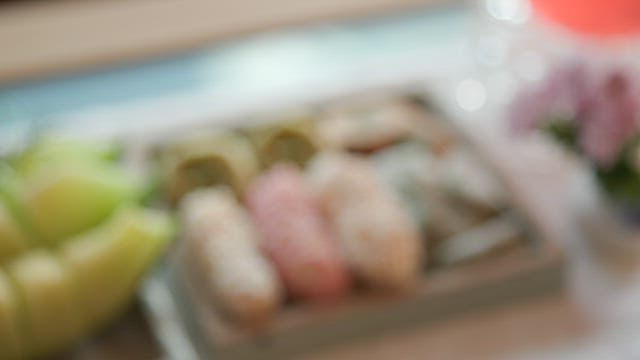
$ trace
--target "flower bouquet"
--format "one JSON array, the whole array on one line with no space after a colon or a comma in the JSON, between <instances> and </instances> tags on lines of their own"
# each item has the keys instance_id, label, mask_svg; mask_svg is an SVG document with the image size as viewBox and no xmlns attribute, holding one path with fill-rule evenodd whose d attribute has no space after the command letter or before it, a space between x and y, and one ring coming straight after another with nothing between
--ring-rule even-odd
<instances>
[{"instance_id":1,"label":"flower bouquet","mask_svg":"<svg viewBox=\"0 0 640 360\"><path fill-rule=\"evenodd\" d=\"M591 65L581 62L573 62L559 67L550 73L545 80L535 87L526 89L515 99L510 110L514 130L520 134L538 129L549 135L560 144L583 160L592 171L601 194L618 209L623 217L633 223L640 224L640 77L632 69L619 66Z\"/></svg>"},{"instance_id":2,"label":"flower bouquet","mask_svg":"<svg viewBox=\"0 0 640 360\"><path fill-rule=\"evenodd\" d=\"M570 270L570 284L578 298L595 316L614 321L640 317L640 81L633 69L609 64L589 64L582 62L573 62L561 66L550 72L544 81L521 92L515 99L510 109L511 124L516 133L523 134L538 130L548 135L582 162L586 171L574 185L569 193L573 198L576 229L569 248Z\"/></svg>"}]
</instances>

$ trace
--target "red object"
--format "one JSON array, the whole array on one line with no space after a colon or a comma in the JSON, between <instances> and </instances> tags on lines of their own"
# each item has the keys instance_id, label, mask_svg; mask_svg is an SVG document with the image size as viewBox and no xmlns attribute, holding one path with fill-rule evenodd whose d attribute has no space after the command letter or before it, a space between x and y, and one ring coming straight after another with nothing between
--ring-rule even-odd
<instances>
[{"instance_id":1,"label":"red object","mask_svg":"<svg viewBox=\"0 0 640 360\"><path fill-rule=\"evenodd\" d=\"M612 36L640 34L640 0L530 0L536 12L554 22L580 33L599 36Z\"/></svg>"},{"instance_id":2,"label":"red object","mask_svg":"<svg viewBox=\"0 0 640 360\"><path fill-rule=\"evenodd\" d=\"M247 206L254 219L255 225L262 236L263 248L276 267L287 289L292 296L315 300L335 299L347 293L350 283L345 265L336 240L331 237L329 230L323 222L320 212L307 188L303 174L296 168L291 165L279 164L253 182L247 193Z\"/></svg>"}]
</instances>

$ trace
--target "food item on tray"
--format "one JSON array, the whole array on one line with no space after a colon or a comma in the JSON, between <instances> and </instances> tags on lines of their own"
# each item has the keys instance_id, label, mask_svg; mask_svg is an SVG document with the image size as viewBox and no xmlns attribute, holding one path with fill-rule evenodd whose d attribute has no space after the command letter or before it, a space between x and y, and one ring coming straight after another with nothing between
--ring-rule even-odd
<instances>
[{"instance_id":1,"label":"food item on tray","mask_svg":"<svg viewBox=\"0 0 640 360\"><path fill-rule=\"evenodd\" d=\"M406 142L377 153L372 157L379 175L398 195L403 204L410 212L415 222L419 225L426 243L425 248L430 259L433 254L432 249L436 244L444 239L471 227L484 219L484 213L478 213L473 209L452 197L447 192L446 188L447 184L442 182L441 172L445 164L432 153L429 146L421 142Z\"/></svg>"},{"instance_id":2,"label":"food item on tray","mask_svg":"<svg viewBox=\"0 0 640 360\"><path fill-rule=\"evenodd\" d=\"M0 264L19 255L28 249L31 245L28 236L20 223L16 220L2 200L0 200Z\"/></svg>"},{"instance_id":3,"label":"food item on tray","mask_svg":"<svg viewBox=\"0 0 640 360\"><path fill-rule=\"evenodd\" d=\"M197 271L204 287L207 299L220 306L235 319L245 322L255 323L266 319L275 312L281 302L281 283L275 271L260 252L258 235L248 215L229 190L223 187L194 190L182 200L180 206L181 219L183 230L183 238L186 243L187 253L193 261L193 270Z\"/></svg>"},{"instance_id":4,"label":"food item on tray","mask_svg":"<svg viewBox=\"0 0 640 360\"><path fill-rule=\"evenodd\" d=\"M256 149L257 154L263 167L268 168L279 162L291 162L303 167L311 157L316 153L318 146L316 138L316 123L314 119L306 118L301 119L281 121L271 124L256 127L247 131L248 134Z\"/></svg>"},{"instance_id":5,"label":"food item on tray","mask_svg":"<svg viewBox=\"0 0 640 360\"><path fill-rule=\"evenodd\" d=\"M77 287L68 269L53 253L42 249L33 251L11 263L8 267L8 272L15 283L16 294L22 302L22 309L24 316L23 320L26 327L29 341L24 354L30 357L43 355L51 352L60 350L71 343L81 335L87 319L82 307L79 296L81 292Z\"/></svg>"},{"instance_id":6,"label":"food item on tray","mask_svg":"<svg viewBox=\"0 0 640 360\"><path fill-rule=\"evenodd\" d=\"M362 108L356 108L350 107L329 112L326 117L318 121L318 130L319 138L325 146L334 149L362 152L371 152L410 137L416 125L416 121L420 114L410 103L400 98L374 105L368 104Z\"/></svg>"},{"instance_id":7,"label":"food item on tray","mask_svg":"<svg viewBox=\"0 0 640 360\"><path fill-rule=\"evenodd\" d=\"M483 210L489 212L500 209L505 203L505 193L501 184L494 175L489 172L487 168L478 157L472 153L470 149L466 148L460 146L448 152L441 158L442 166L440 183L443 184L447 192L469 203L470 206L475 206L479 212Z\"/></svg>"},{"instance_id":8,"label":"food item on tray","mask_svg":"<svg viewBox=\"0 0 640 360\"><path fill-rule=\"evenodd\" d=\"M409 210L415 221L425 232L433 211L438 211L441 207L434 209L436 199L429 199L430 195L439 195L438 191L431 193L433 189L430 185L437 183L437 160L431 152L429 146L421 142L409 141L398 144L374 154L372 158L376 170L382 180L397 192L399 197Z\"/></svg>"},{"instance_id":9,"label":"food item on tray","mask_svg":"<svg viewBox=\"0 0 640 360\"><path fill-rule=\"evenodd\" d=\"M373 158L377 170L383 179L394 188L415 219L419 223L424 234L431 264L440 265L444 263L450 264L454 261L438 261L436 248L447 249L446 242L492 219L503 211L506 203L505 194L500 182L485 168L481 162L463 143L449 143L446 151L434 152L432 145L422 142L412 141L402 143L375 154ZM475 251L478 245L471 242L466 247L473 253L481 254L487 251Z\"/></svg>"},{"instance_id":10,"label":"food item on tray","mask_svg":"<svg viewBox=\"0 0 640 360\"><path fill-rule=\"evenodd\" d=\"M315 192L337 235L345 252L348 265L359 279L371 287L397 289L410 285L416 280L423 258L422 242L417 229L410 215L391 191L385 187L370 164L361 158L335 152L327 152L318 155L311 164L309 176Z\"/></svg>"},{"instance_id":11,"label":"food item on tray","mask_svg":"<svg viewBox=\"0 0 640 360\"><path fill-rule=\"evenodd\" d=\"M20 359L26 348L26 333L21 318L21 307L18 296L14 290L14 286L4 270L0 268L0 358L5 359Z\"/></svg>"},{"instance_id":12,"label":"food item on tray","mask_svg":"<svg viewBox=\"0 0 640 360\"><path fill-rule=\"evenodd\" d=\"M523 229L513 216L506 214L491 219L447 239L439 243L433 250L433 258L437 265L447 265L457 263L513 245L524 237Z\"/></svg>"},{"instance_id":13,"label":"food item on tray","mask_svg":"<svg viewBox=\"0 0 640 360\"><path fill-rule=\"evenodd\" d=\"M375 154L372 158L381 177L396 190L423 228L430 228L440 236L449 236L491 216L500 210L505 205L504 192L499 181L483 167L479 160L469 151L460 146L437 156L432 152L430 147L423 143L413 141L400 144Z\"/></svg>"},{"instance_id":14,"label":"food item on tray","mask_svg":"<svg viewBox=\"0 0 640 360\"><path fill-rule=\"evenodd\" d=\"M224 132L205 132L184 137L165 148L161 155L161 166L165 182L164 186L169 199L173 204L177 204L182 197L190 191L197 188L219 185L226 185L232 188L237 196L242 196L246 187L259 170L259 164L251 142L242 134L230 131Z\"/></svg>"},{"instance_id":15,"label":"food item on tray","mask_svg":"<svg viewBox=\"0 0 640 360\"><path fill-rule=\"evenodd\" d=\"M107 223L100 226L67 241L58 253L65 262L81 292L80 299L90 320L90 327L99 327L123 310L132 298L137 284L164 249L173 234L173 226L168 216L160 211L125 205L118 210Z\"/></svg>"},{"instance_id":16,"label":"food item on tray","mask_svg":"<svg viewBox=\"0 0 640 360\"><path fill-rule=\"evenodd\" d=\"M349 287L349 279L342 255L339 250L337 241L332 237L329 229L323 221L320 210L312 195L302 172L290 164L278 164L256 180L251 186L247 194L247 205L262 236L264 249L275 265L289 293L294 297L315 300L335 299L345 294Z\"/></svg>"},{"instance_id":17,"label":"food item on tray","mask_svg":"<svg viewBox=\"0 0 640 360\"><path fill-rule=\"evenodd\" d=\"M418 124L414 129L412 135L412 139L422 142L428 145L432 153L436 156L440 156L447 153L452 149L460 145L460 139L453 125L444 120L442 114L436 109L432 109L429 105L423 104L416 104L414 100L414 106L421 106L422 116L417 120Z\"/></svg>"},{"instance_id":18,"label":"food item on tray","mask_svg":"<svg viewBox=\"0 0 640 360\"><path fill-rule=\"evenodd\" d=\"M333 149L369 154L404 141L413 139L427 143L435 153L446 151L451 144L455 142L455 136L450 128L418 98L410 96L401 96L396 98L373 101L371 99L357 106L351 105L330 109L325 117L318 121L318 137L325 147Z\"/></svg>"}]
</instances>

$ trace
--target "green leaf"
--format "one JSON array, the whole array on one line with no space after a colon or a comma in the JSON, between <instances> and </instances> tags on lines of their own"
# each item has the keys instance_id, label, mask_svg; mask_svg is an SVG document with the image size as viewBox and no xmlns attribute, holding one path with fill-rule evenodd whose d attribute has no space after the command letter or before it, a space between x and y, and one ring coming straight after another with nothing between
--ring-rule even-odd
<instances>
[{"instance_id":1,"label":"green leaf","mask_svg":"<svg viewBox=\"0 0 640 360\"><path fill-rule=\"evenodd\" d=\"M556 117L551 119L545 123L543 130L552 136L558 142L572 151L576 152L580 152L579 148L577 144L578 140L578 128L573 120L565 118Z\"/></svg>"},{"instance_id":2,"label":"green leaf","mask_svg":"<svg viewBox=\"0 0 640 360\"><path fill-rule=\"evenodd\" d=\"M636 137L625 145L620 154L617 161L610 167L606 168L600 167L596 167L596 177L604 191L615 200L640 200L640 174L634 163L634 158L640 144L640 137Z\"/></svg>"}]
</instances>

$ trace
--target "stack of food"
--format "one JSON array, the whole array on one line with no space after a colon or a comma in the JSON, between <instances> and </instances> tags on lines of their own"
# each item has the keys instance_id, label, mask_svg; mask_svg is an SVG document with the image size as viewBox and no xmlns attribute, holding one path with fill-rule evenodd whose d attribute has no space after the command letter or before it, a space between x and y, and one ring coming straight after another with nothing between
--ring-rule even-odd
<instances>
[{"instance_id":1,"label":"stack of food","mask_svg":"<svg viewBox=\"0 0 640 360\"><path fill-rule=\"evenodd\" d=\"M195 282L210 304L231 323L246 325L265 324L275 314L293 303L335 303L352 294L411 292L418 280L432 268L452 265L494 252L524 239L523 229L508 209L503 188L472 151L442 119L414 96L366 99L327 107L300 119L273 122L259 127L200 131L197 135L185 135L161 146L158 161L166 201L178 209L186 261Z\"/></svg>"},{"instance_id":2,"label":"stack of food","mask_svg":"<svg viewBox=\"0 0 640 360\"><path fill-rule=\"evenodd\" d=\"M130 301L141 277L162 251L172 234L172 224L166 214L142 207L139 203L143 188L140 182L122 169L116 161L116 153L109 147L64 140L43 140L23 153L0 163L0 359L19 359L44 356L60 350L107 323L123 310Z\"/></svg>"}]
</instances>

